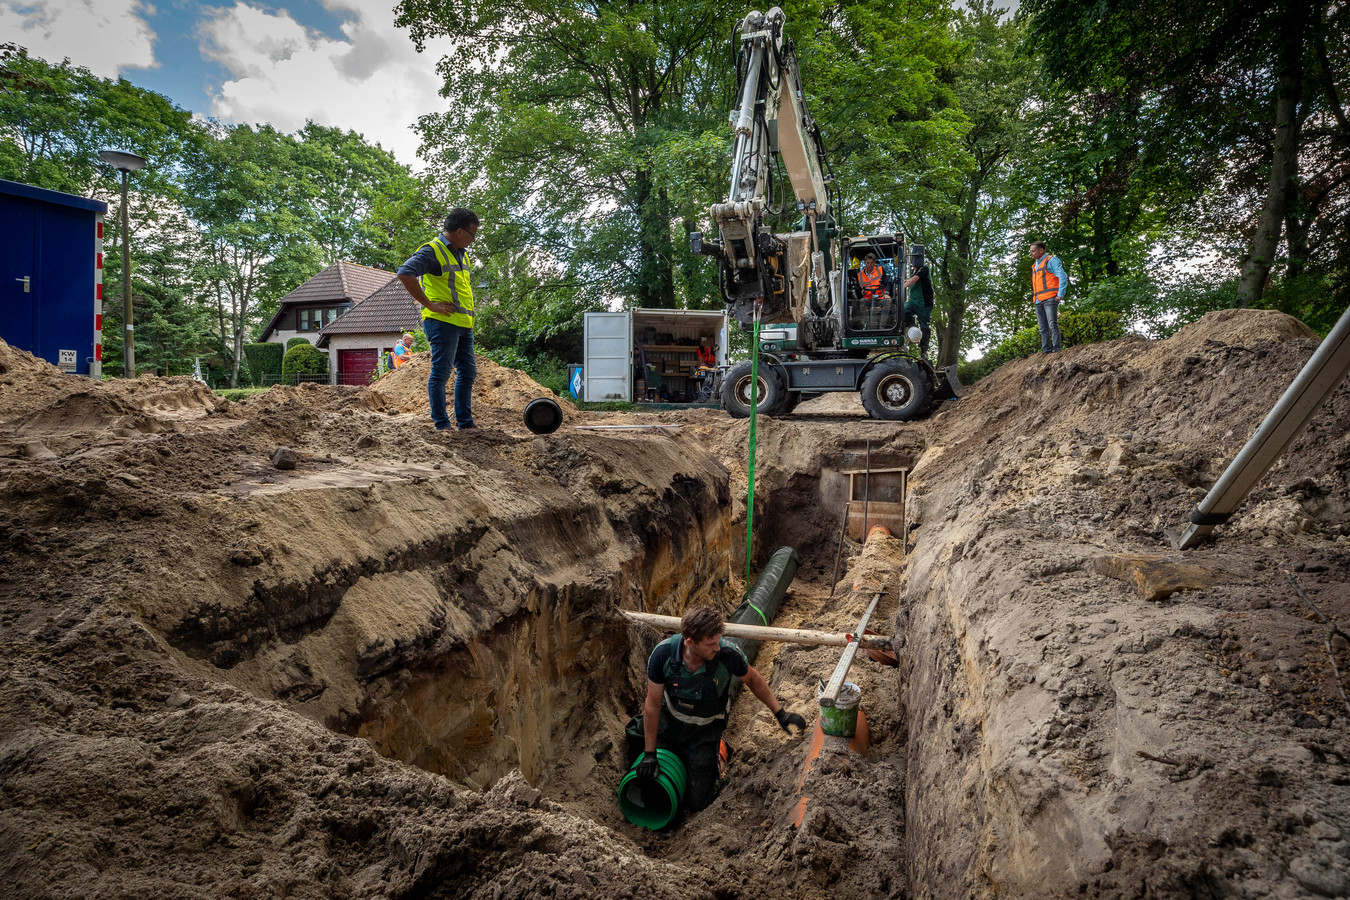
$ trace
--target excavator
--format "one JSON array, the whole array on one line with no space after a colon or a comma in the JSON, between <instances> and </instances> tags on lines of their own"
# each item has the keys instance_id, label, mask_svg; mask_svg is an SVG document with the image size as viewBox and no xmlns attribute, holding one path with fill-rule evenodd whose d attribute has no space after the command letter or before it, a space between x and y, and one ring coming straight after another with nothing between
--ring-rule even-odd
<instances>
[{"instance_id":1,"label":"excavator","mask_svg":"<svg viewBox=\"0 0 1350 900\"><path fill-rule=\"evenodd\" d=\"M794 46L784 32L785 14L778 6L765 13L751 12L742 20L738 63L738 106L730 114L735 137L728 199L709 208L719 239L707 240L697 230L689 235L692 252L713 256L718 264L719 290L742 329L759 332L760 365L745 360L730 367L722 379L721 404L734 417L789 414L802 399L829 392L860 392L863 406L871 418L906 422L926 415L939 404L963 393L954 366L937 371L918 350L921 328L905 319L900 291L918 244L908 247L901 233L847 236L840 233L841 198L819 129L806 108ZM873 253L894 287L888 293L863 292L855 273L867 254ZM765 223L765 216L779 217L792 202L799 217L793 231L775 234ZM790 184L792 197L785 195L782 172Z\"/></svg>"}]
</instances>

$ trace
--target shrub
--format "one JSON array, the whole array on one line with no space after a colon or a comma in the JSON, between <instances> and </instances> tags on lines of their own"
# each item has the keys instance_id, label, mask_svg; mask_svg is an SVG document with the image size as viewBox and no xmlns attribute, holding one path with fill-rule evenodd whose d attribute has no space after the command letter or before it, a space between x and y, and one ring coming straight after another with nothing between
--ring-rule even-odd
<instances>
[{"instance_id":1,"label":"shrub","mask_svg":"<svg viewBox=\"0 0 1350 900\"><path fill-rule=\"evenodd\" d=\"M297 336L290 339L286 342L286 349L288 350L293 347L303 344L313 345L307 338Z\"/></svg>"},{"instance_id":2,"label":"shrub","mask_svg":"<svg viewBox=\"0 0 1350 900\"><path fill-rule=\"evenodd\" d=\"M249 387L251 388L221 389L214 390L215 394L225 399L233 401L242 400L265 392L268 388L256 387Z\"/></svg>"},{"instance_id":3,"label":"shrub","mask_svg":"<svg viewBox=\"0 0 1350 900\"><path fill-rule=\"evenodd\" d=\"M304 339L300 339L300 343L291 342L291 346L285 352L281 368L282 374L307 374L322 375L328 373L328 355L319 350Z\"/></svg>"},{"instance_id":4,"label":"shrub","mask_svg":"<svg viewBox=\"0 0 1350 900\"><path fill-rule=\"evenodd\" d=\"M1123 336L1125 332L1122 314L1118 310L1099 310L1083 312L1065 312L1060 315L1059 322L1063 342L1066 347L1110 340ZM1040 350L1041 340L1037 326L1021 330L993 348L983 358L961 365L958 375L963 384L971 384L988 375L1006 362L1030 356Z\"/></svg>"},{"instance_id":5,"label":"shrub","mask_svg":"<svg viewBox=\"0 0 1350 900\"><path fill-rule=\"evenodd\" d=\"M251 383L255 385L261 385L263 374L275 374L281 372L285 349L281 343L252 343L243 345L244 362L250 377Z\"/></svg>"}]
</instances>

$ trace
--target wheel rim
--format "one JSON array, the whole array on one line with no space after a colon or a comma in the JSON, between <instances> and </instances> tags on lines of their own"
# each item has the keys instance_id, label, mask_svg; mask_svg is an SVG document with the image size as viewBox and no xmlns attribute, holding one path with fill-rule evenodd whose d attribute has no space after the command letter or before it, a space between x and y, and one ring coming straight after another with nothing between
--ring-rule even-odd
<instances>
[{"instance_id":1,"label":"wheel rim","mask_svg":"<svg viewBox=\"0 0 1350 900\"><path fill-rule=\"evenodd\" d=\"M747 407L757 407L762 404L764 398L767 394L767 385L763 375L753 380L748 374L737 381L735 388L735 394L738 400ZM751 398L751 387L752 381L757 381L759 389L756 398Z\"/></svg>"},{"instance_id":2,"label":"wheel rim","mask_svg":"<svg viewBox=\"0 0 1350 900\"><path fill-rule=\"evenodd\" d=\"M915 391L913 383L907 376L897 373L892 373L882 378L878 384L876 393L878 401L888 409L897 410L903 409L914 397Z\"/></svg>"}]
</instances>

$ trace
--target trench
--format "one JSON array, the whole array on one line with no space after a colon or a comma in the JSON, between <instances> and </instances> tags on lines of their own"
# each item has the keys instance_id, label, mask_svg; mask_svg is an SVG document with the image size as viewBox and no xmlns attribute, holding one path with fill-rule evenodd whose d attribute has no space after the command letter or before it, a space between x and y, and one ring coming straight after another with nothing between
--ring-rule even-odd
<instances>
[{"instance_id":1,"label":"trench","mask_svg":"<svg viewBox=\"0 0 1350 900\"><path fill-rule=\"evenodd\" d=\"M825 897L844 891L871 897L905 894L906 717L898 671L860 655L849 677L862 686L871 744L866 756L834 749L811 757L810 734L785 736L762 703L742 691L725 735L733 753L726 786L708 811L680 818L679 827L652 833L624 821L615 798L626 765L623 730L645 692L647 655L664 634L627 622L623 608L678 615L693 602L711 603L728 613L740 602L745 511L731 502L730 475L721 473L680 474L662 489L641 491L619 479L592 502L543 502L513 517L468 516L427 539L397 535L340 565L315 567L307 578L254 584L243 610L201 605L170 636L179 649L254 692L279 701L339 734L364 739L379 753L483 792L518 768L527 782L568 813L604 826L652 859L682 867L715 866L732 874L741 896ZM824 630L850 630L874 591L886 595L872 621L884 633L896 616L902 548L895 537L879 552L838 536L850 469L914 464L915 448L841 437L809 456L769 462L761 468L755 572L778 546L795 546L803 562L773 624ZM840 649L765 643L756 664L782 703L816 725L816 681L829 678ZM376 502L330 497L347 515L378 516L372 507L403 503L398 486L385 486ZM836 551L842 546L839 584L832 592Z\"/></svg>"}]
</instances>

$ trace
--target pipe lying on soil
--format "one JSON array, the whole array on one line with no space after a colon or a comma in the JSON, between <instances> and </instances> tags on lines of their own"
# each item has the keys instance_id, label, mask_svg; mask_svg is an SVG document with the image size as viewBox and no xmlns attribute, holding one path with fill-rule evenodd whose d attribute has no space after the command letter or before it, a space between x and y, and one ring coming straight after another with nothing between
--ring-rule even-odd
<instances>
[{"instance_id":1,"label":"pipe lying on soil","mask_svg":"<svg viewBox=\"0 0 1350 900\"><path fill-rule=\"evenodd\" d=\"M820 705L825 706L834 706L858 650L860 644L851 641L844 651L828 684L823 691L820 697ZM855 633L865 634L866 627L883 594L879 592L874 594L869 606L859 622Z\"/></svg>"},{"instance_id":2,"label":"pipe lying on soil","mask_svg":"<svg viewBox=\"0 0 1350 900\"><path fill-rule=\"evenodd\" d=\"M724 627L724 634L728 637L737 637L820 646L846 646L854 642L848 634L799 629L794 629L727 623ZM679 617L659 615L624 610L623 614L630 620L672 632L679 631L681 621ZM890 636L866 635L856 642L863 649L892 650L892 644Z\"/></svg>"}]
</instances>

